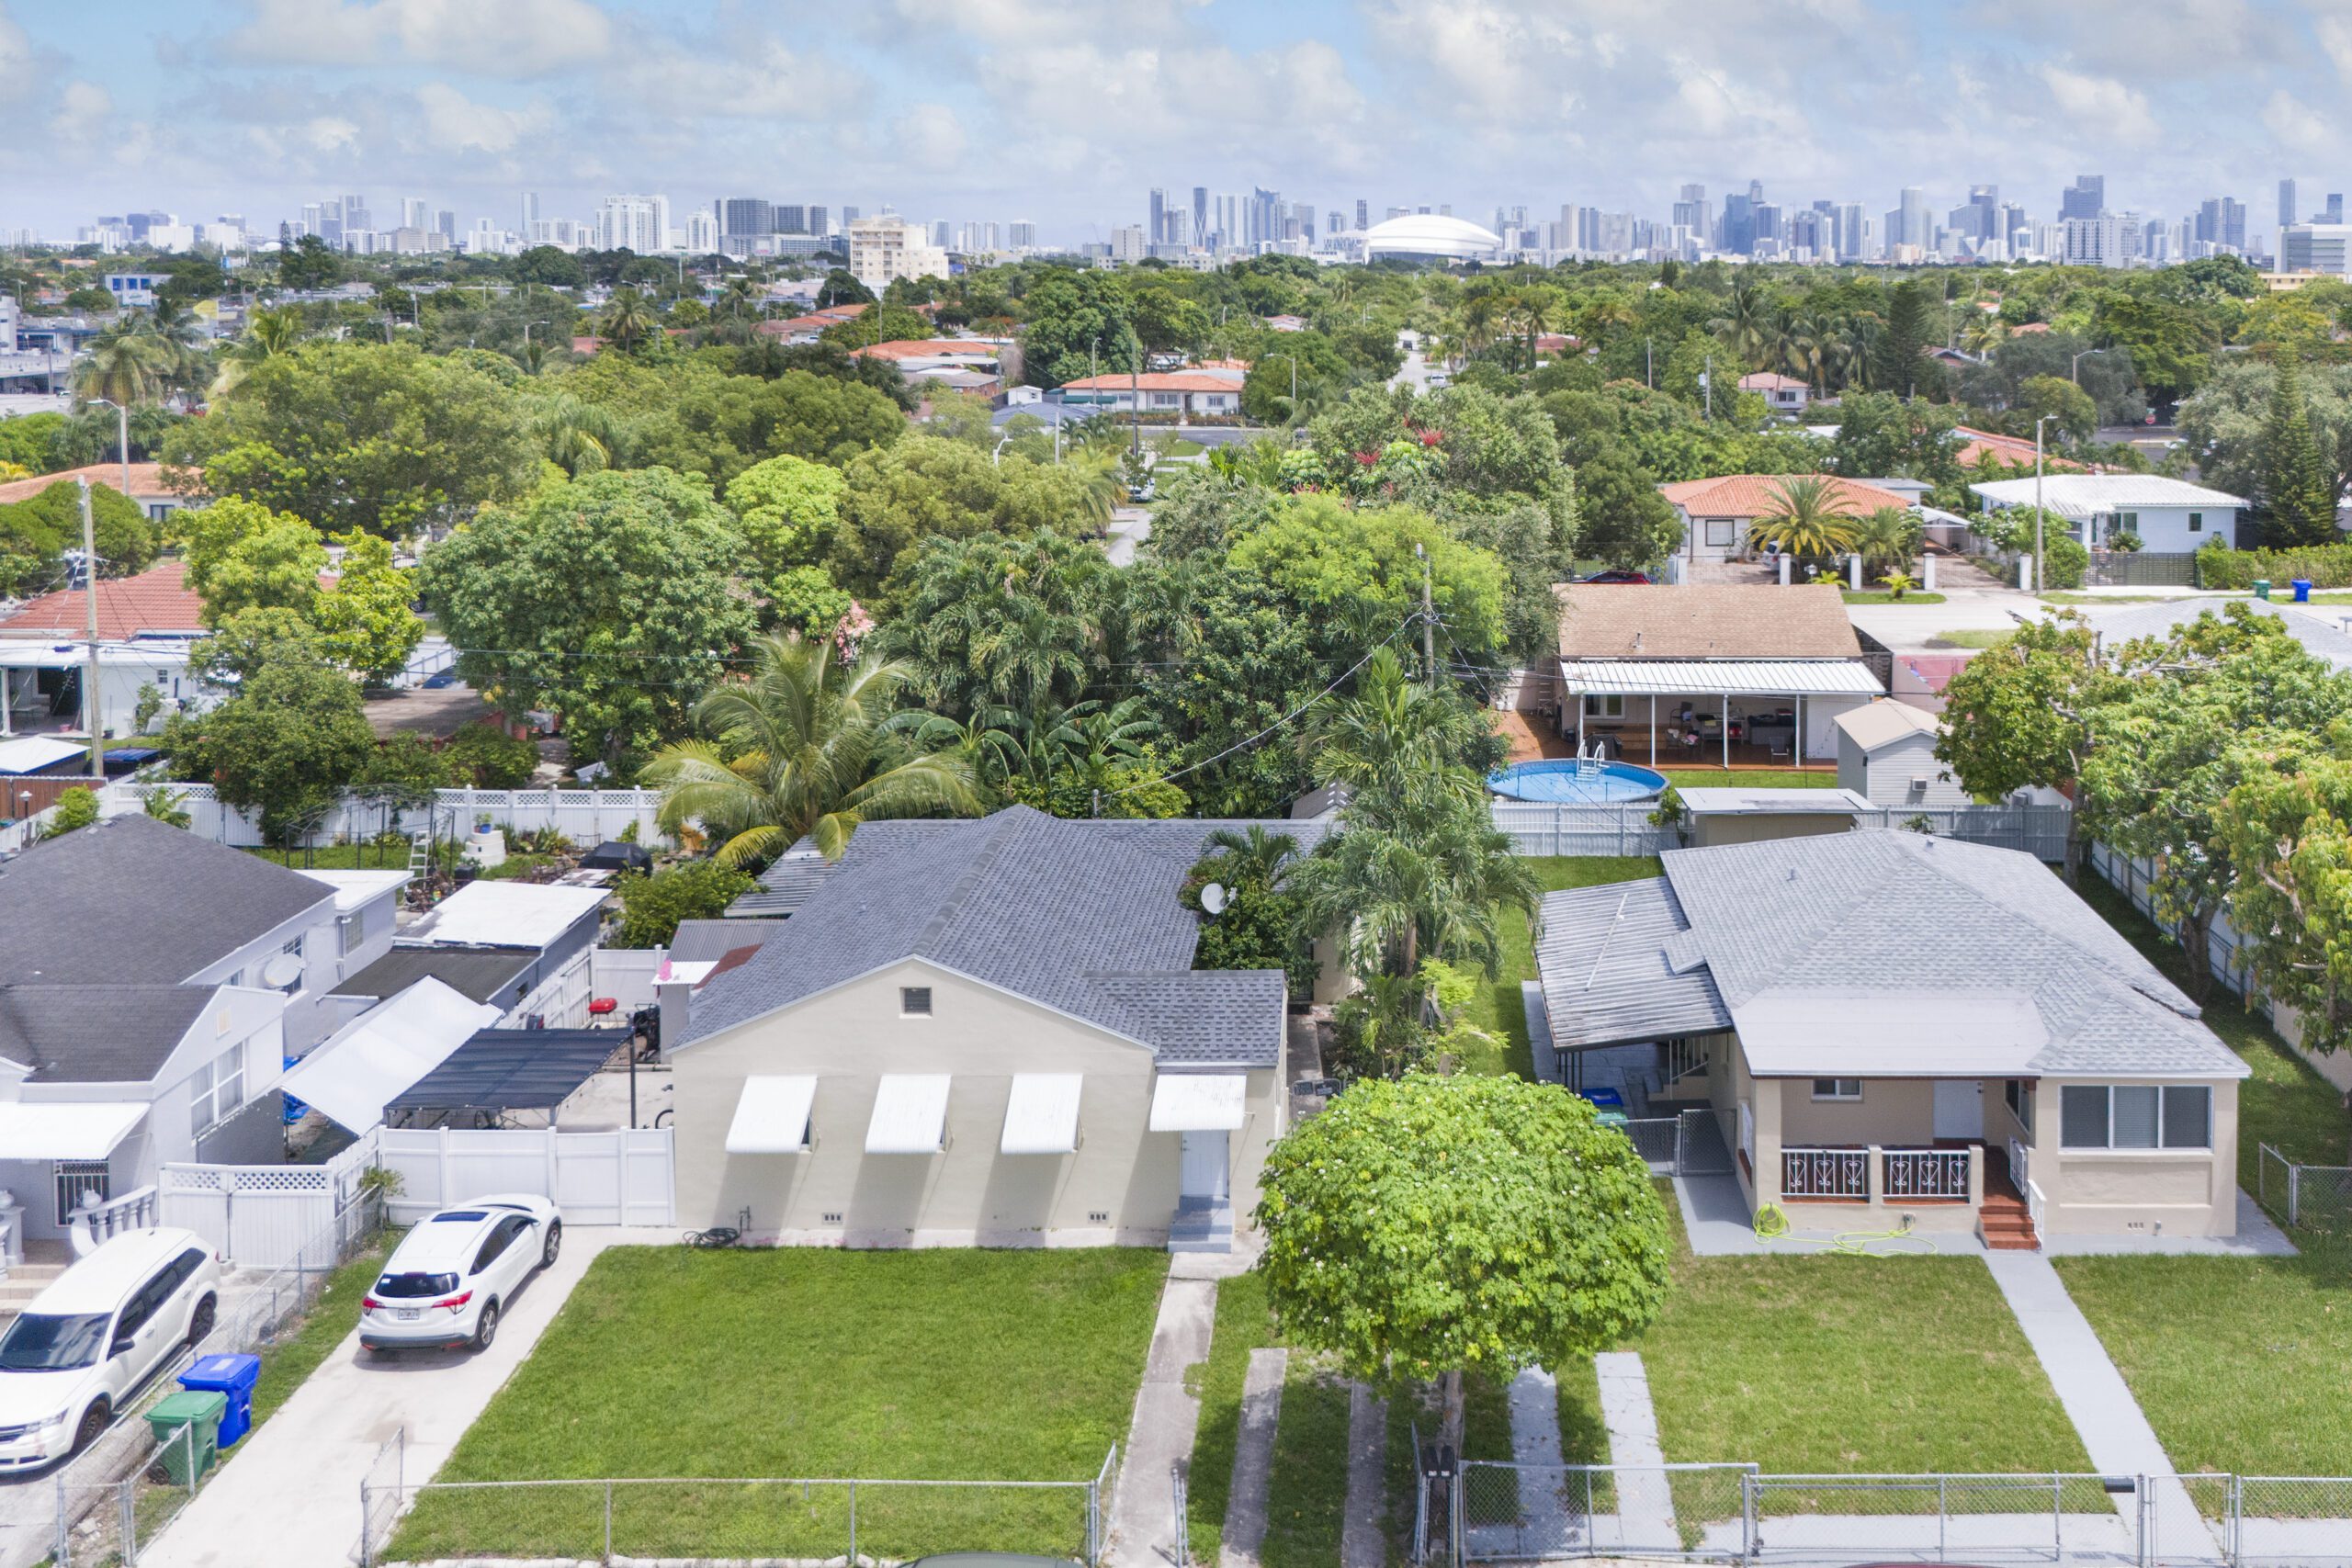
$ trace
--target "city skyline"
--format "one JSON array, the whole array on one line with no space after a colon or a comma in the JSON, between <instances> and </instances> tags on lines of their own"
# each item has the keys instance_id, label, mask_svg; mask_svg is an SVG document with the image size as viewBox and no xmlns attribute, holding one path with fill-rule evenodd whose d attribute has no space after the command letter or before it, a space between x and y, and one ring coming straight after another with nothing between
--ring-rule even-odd
<instances>
[{"instance_id":1,"label":"city skyline","mask_svg":"<svg viewBox=\"0 0 2352 1568\"><path fill-rule=\"evenodd\" d=\"M1106 243L1148 188L1278 189L1317 209L1447 207L1480 220L1498 205L1629 211L1662 220L1682 183L1736 191L1757 180L1792 208L1825 198L1883 213L1911 186L1940 214L1984 182L2044 217L2078 171L2105 170L2110 208L2180 220L2217 195L2245 202L2253 233L2270 233L2277 182L2341 189L2352 145L2320 108L2352 78L2352 16L2339 6L2219 0L2071 6L2056 17L2005 2L1955 15L1901 0L1832 0L1753 17L1683 3L1633 15L1584 0L1330 0L1272 6L1182 0L1091 8L1069 0L901 0L845 11L530 0L464 7L450 0L130 0L102 39L62 7L0 0L0 226L65 239L99 213L168 208L197 222L230 211L267 232L327 191L364 191L392 210L401 196L504 226L522 190L538 191L547 212L589 220L612 192L666 194L678 212L741 194L960 222L1034 221L1049 243Z\"/></svg>"}]
</instances>

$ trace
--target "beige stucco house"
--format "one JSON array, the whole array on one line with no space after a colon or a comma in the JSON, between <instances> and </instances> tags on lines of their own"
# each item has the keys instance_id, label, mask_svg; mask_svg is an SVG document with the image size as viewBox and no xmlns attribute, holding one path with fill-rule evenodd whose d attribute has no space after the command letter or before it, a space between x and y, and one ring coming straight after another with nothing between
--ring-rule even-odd
<instances>
[{"instance_id":1,"label":"beige stucco house","mask_svg":"<svg viewBox=\"0 0 2352 1568\"><path fill-rule=\"evenodd\" d=\"M758 1242L866 1247L1159 1245L1229 1248L1236 1216L1254 1208L1266 1148L1285 1129L1287 997L1280 971L1201 971L1191 967L1203 919L1178 897L1218 822L1065 820L1018 807L978 820L864 824L844 858L754 955L704 985L674 1061L677 1207L688 1224L734 1225ZM1323 830L1317 824L1272 824L1309 847Z\"/></svg>"},{"instance_id":2,"label":"beige stucco house","mask_svg":"<svg viewBox=\"0 0 2352 1568\"><path fill-rule=\"evenodd\" d=\"M2198 1008L2038 861L2022 852L1866 828L1826 837L1667 852L1662 877L1547 895L1537 953L1554 1044L1562 1051L1656 1041L1681 1075L1668 1089L1713 1112L1748 1205L1779 1204L1801 1226L1975 1231L1991 1246L2034 1247L2045 1236L2082 1235L2228 1236L2236 1229L2237 1087L2250 1070L2199 1019Z\"/></svg>"}]
</instances>

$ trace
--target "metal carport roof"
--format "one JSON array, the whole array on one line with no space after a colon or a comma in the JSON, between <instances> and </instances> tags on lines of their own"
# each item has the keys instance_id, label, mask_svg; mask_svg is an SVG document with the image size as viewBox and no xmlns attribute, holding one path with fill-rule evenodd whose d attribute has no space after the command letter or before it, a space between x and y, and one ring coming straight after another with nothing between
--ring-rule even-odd
<instances>
[{"instance_id":1,"label":"metal carport roof","mask_svg":"<svg viewBox=\"0 0 2352 1568\"><path fill-rule=\"evenodd\" d=\"M632 1037L627 1030L483 1030L470 1036L435 1070L388 1103L387 1111L500 1111L556 1108L595 1074L612 1055L628 1044Z\"/></svg>"}]
</instances>

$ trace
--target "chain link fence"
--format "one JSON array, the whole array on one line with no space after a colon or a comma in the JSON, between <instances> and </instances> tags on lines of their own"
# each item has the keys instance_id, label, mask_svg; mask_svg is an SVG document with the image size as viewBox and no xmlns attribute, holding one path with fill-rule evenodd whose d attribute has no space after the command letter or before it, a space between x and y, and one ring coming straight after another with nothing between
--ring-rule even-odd
<instances>
[{"instance_id":1,"label":"chain link fence","mask_svg":"<svg viewBox=\"0 0 2352 1568\"><path fill-rule=\"evenodd\" d=\"M37 1546L29 1531L12 1531L0 1550L0 1568L28 1568L45 1555L59 1568L135 1568L141 1548L174 1519L201 1485L203 1467L162 1450L146 1418L147 1409L177 1389L177 1377L202 1355L267 1352L300 1328L339 1269L373 1245L383 1229L383 1207L374 1191L365 1191L287 1261L266 1274L232 1271L223 1279L214 1331L156 1372L98 1439L56 1472L48 1492L54 1500L53 1520ZM176 1441L194 1441L193 1428L181 1427Z\"/></svg>"},{"instance_id":2,"label":"chain link fence","mask_svg":"<svg viewBox=\"0 0 2352 1568\"><path fill-rule=\"evenodd\" d=\"M1103 1559L1116 1459L1115 1448L1093 1478L1082 1481L989 1481L817 1478L558 1480L407 1483L383 1477L384 1458L362 1489L361 1568L390 1563L724 1562L897 1562L946 1551L1001 1551L1074 1559L1094 1568Z\"/></svg>"},{"instance_id":3,"label":"chain link fence","mask_svg":"<svg viewBox=\"0 0 2352 1568\"><path fill-rule=\"evenodd\" d=\"M2352 1167L2302 1165L2292 1162L2266 1142L2258 1145L2256 1197L2262 1205L2295 1233L2299 1246L2352 1247Z\"/></svg>"},{"instance_id":4,"label":"chain link fence","mask_svg":"<svg viewBox=\"0 0 2352 1568\"><path fill-rule=\"evenodd\" d=\"M1736 1553L1743 1529L1744 1481L1755 1473L1752 1464L1684 1464L1649 1468L1515 1464L1498 1461L1464 1461L1452 1493L1458 1501L1455 1529L1457 1555L1464 1562L1521 1561L1574 1557L1715 1558Z\"/></svg>"}]
</instances>

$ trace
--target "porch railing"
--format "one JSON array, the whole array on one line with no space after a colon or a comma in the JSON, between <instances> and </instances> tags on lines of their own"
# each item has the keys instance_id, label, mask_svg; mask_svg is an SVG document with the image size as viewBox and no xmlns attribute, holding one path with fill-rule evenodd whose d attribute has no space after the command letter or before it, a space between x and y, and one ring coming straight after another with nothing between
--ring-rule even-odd
<instances>
[{"instance_id":1,"label":"porch railing","mask_svg":"<svg viewBox=\"0 0 2352 1568\"><path fill-rule=\"evenodd\" d=\"M2037 1182L2028 1179L2023 1185L2030 1219L2036 1240L2040 1242L2045 1233L2046 1196Z\"/></svg>"},{"instance_id":2,"label":"porch railing","mask_svg":"<svg viewBox=\"0 0 2352 1568\"><path fill-rule=\"evenodd\" d=\"M83 1204L73 1211L68 1226L69 1240L76 1258L85 1256L106 1241L135 1230L152 1228L159 1223L158 1190L152 1184L103 1202Z\"/></svg>"},{"instance_id":3,"label":"porch railing","mask_svg":"<svg viewBox=\"0 0 2352 1568\"><path fill-rule=\"evenodd\" d=\"M1883 1194L1887 1200L1968 1200L1970 1185L1969 1151L1962 1150L1925 1149L1890 1149L1883 1152L1884 1168Z\"/></svg>"},{"instance_id":4,"label":"porch railing","mask_svg":"<svg viewBox=\"0 0 2352 1568\"><path fill-rule=\"evenodd\" d=\"M1791 1199L1866 1200L1869 1195L1869 1151L1865 1149L1782 1148L1781 1196Z\"/></svg>"}]
</instances>

